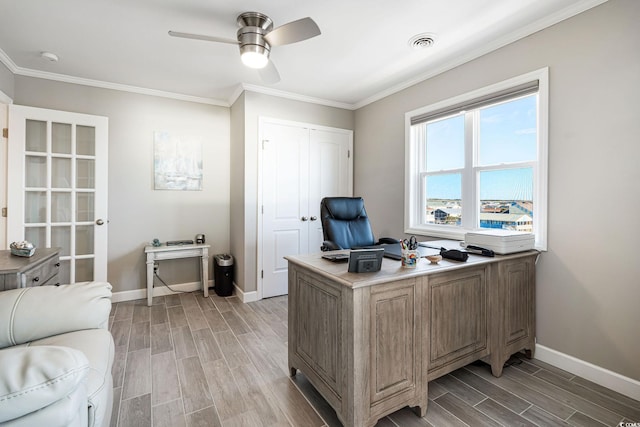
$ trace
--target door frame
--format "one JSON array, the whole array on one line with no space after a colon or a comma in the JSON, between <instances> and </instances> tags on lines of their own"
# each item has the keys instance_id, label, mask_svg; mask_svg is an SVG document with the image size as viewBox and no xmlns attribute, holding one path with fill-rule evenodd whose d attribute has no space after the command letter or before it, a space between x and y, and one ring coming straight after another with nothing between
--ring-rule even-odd
<instances>
[{"instance_id":1,"label":"door frame","mask_svg":"<svg viewBox=\"0 0 640 427\"><path fill-rule=\"evenodd\" d=\"M274 118L266 116L258 116L258 140L256 141L258 153L258 171L256 215L257 219L256 260L256 284L257 300L263 299L263 280L262 275L263 267L263 217L262 213L263 199L263 152L262 147L264 130L265 124L272 124L288 126L296 126L316 130L320 130L338 132L343 132L350 135L349 148L348 179L348 194L353 195L353 130L341 128L326 126L303 122Z\"/></svg>"},{"instance_id":2,"label":"door frame","mask_svg":"<svg viewBox=\"0 0 640 427\"><path fill-rule=\"evenodd\" d=\"M8 178L8 138L0 137L0 171L4 171L0 175L0 208L7 208L8 204L7 198ZM8 127L8 115L9 105L13 104L13 100L0 89L0 130ZM7 218L3 216L0 216L0 249L9 249L9 243L7 240Z\"/></svg>"}]
</instances>

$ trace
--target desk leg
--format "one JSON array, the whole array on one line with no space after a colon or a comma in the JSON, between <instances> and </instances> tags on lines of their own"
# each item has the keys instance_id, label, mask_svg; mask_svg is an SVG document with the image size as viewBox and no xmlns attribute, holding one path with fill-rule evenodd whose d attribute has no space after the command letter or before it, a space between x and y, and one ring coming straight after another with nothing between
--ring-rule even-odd
<instances>
[{"instance_id":1,"label":"desk leg","mask_svg":"<svg viewBox=\"0 0 640 427\"><path fill-rule=\"evenodd\" d=\"M152 254L148 254L146 263L147 267L147 305L152 306L153 291L154 267L154 260Z\"/></svg>"},{"instance_id":2,"label":"desk leg","mask_svg":"<svg viewBox=\"0 0 640 427\"><path fill-rule=\"evenodd\" d=\"M206 299L209 295L208 288L208 249L203 247L201 273L202 283L204 296Z\"/></svg>"}]
</instances>

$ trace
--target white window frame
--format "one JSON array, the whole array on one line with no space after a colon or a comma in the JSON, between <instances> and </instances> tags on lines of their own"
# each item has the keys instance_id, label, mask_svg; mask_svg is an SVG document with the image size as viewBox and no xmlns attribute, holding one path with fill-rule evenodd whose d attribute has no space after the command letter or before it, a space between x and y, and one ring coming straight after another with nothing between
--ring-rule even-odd
<instances>
[{"instance_id":1,"label":"white window frame","mask_svg":"<svg viewBox=\"0 0 640 427\"><path fill-rule=\"evenodd\" d=\"M534 186L533 194L535 246L538 250L547 250L547 210L548 188L548 140L549 68L545 67L498 83L405 113L405 186L404 229L405 233L457 240L463 240L466 232L479 229L468 228L438 224L424 224L425 194L421 177L422 163L425 158L424 145L412 138L412 118L516 87L526 83L538 80L537 161L532 163ZM469 144L465 140L465 166L462 179L463 195L477 193L464 186L477 185L476 180L463 177L465 173L475 173L479 170L489 170L499 168L494 166L479 168L473 161L477 143ZM463 202L463 215L473 219L473 223L477 225L477 206L473 203Z\"/></svg>"}]
</instances>

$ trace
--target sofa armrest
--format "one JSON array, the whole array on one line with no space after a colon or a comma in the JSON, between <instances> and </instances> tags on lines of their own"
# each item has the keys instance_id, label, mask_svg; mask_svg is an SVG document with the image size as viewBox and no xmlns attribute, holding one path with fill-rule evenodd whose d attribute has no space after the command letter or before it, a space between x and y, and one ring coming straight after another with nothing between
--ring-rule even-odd
<instances>
[{"instance_id":1,"label":"sofa armrest","mask_svg":"<svg viewBox=\"0 0 640 427\"><path fill-rule=\"evenodd\" d=\"M111 308L111 284L104 282L86 282L68 285L33 287L0 292L0 348L26 343L38 339L78 330L101 328L106 329Z\"/></svg>"},{"instance_id":2,"label":"sofa armrest","mask_svg":"<svg viewBox=\"0 0 640 427\"><path fill-rule=\"evenodd\" d=\"M0 350L0 423L15 419L37 411L65 398L74 392L78 387L82 386L86 396L86 389L82 384L89 370L89 362L81 351L65 347L53 346L40 346L36 347L17 347Z\"/></svg>"}]
</instances>

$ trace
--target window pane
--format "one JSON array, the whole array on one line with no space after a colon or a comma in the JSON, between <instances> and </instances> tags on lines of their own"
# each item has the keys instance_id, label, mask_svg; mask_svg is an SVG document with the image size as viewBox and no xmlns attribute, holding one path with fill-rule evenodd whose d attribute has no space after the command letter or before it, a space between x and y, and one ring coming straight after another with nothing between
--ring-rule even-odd
<instances>
[{"instance_id":1,"label":"window pane","mask_svg":"<svg viewBox=\"0 0 640 427\"><path fill-rule=\"evenodd\" d=\"M37 248L46 248L46 227L26 227L25 230L25 240L30 242Z\"/></svg>"},{"instance_id":2,"label":"window pane","mask_svg":"<svg viewBox=\"0 0 640 427\"><path fill-rule=\"evenodd\" d=\"M46 157L40 156L26 156L25 163L26 171L25 169L26 187L47 187L47 161Z\"/></svg>"},{"instance_id":3,"label":"window pane","mask_svg":"<svg viewBox=\"0 0 640 427\"><path fill-rule=\"evenodd\" d=\"M51 192L51 222L67 222L71 221L71 193L67 192Z\"/></svg>"},{"instance_id":4,"label":"window pane","mask_svg":"<svg viewBox=\"0 0 640 427\"><path fill-rule=\"evenodd\" d=\"M94 193L82 193L78 192L76 198L76 220L80 222L85 221L93 221L94 216L94 206L95 202Z\"/></svg>"},{"instance_id":5,"label":"window pane","mask_svg":"<svg viewBox=\"0 0 640 427\"><path fill-rule=\"evenodd\" d=\"M76 265L75 278L75 282L89 281L93 280L93 273L94 259L77 259L75 263Z\"/></svg>"},{"instance_id":6,"label":"window pane","mask_svg":"<svg viewBox=\"0 0 640 427\"><path fill-rule=\"evenodd\" d=\"M26 142L25 147L26 151L41 152L46 152L47 126L47 122L26 119L26 136L25 134Z\"/></svg>"},{"instance_id":7,"label":"window pane","mask_svg":"<svg viewBox=\"0 0 640 427\"><path fill-rule=\"evenodd\" d=\"M70 256L71 236L71 226L56 226L51 228L51 247L60 247L61 251L60 256Z\"/></svg>"},{"instance_id":8,"label":"window pane","mask_svg":"<svg viewBox=\"0 0 640 427\"><path fill-rule=\"evenodd\" d=\"M47 197L46 192L39 192L27 191L25 194L25 223L45 223L47 216Z\"/></svg>"},{"instance_id":9,"label":"window pane","mask_svg":"<svg viewBox=\"0 0 640 427\"><path fill-rule=\"evenodd\" d=\"M88 155L92 156L95 155L95 127L84 126L78 125L76 128L76 153L80 155Z\"/></svg>"},{"instance_id":10,"label":"window pane","mask_svg":"<svg viewBox=\"0 0 640 427\"><path fill-rule=\"evenodd\" d=\"M480 111L479 136L479 162L481 166L527 161L535 161L537 157L536 151L537 139L537 96L536 94L482 109Z\"/></svg>"},{"instance_id":11,"label":"window pane","mask_svg":"<svg viewBox=\"0 0 640 427\"><path fill-rule=\"evenodd\" d=\"M75 251L75 255L84 255L93 254L94 250L94 228L93 224L88 226L76 226Z\"/></svg>"},{"instance_id":12,"label":"window pane","mask_svg":"<svg viewBox=\"0 0 640 427\"><path fill-rule=\"evenodd\" d=\"M431 224L461 225L462 215L461 186L461 174L446 174L440 175L426 176L426 198L427 202L426 223Z\"/></svg>"},{"instance_id":13,"label":"window pane","mask_svg":"<svg viewBox=\"0 0 640 427\"><path fill-rule=\"evenodd\" d=\"M95 188L95 160L78 159L76 163L77 166L76 171L76 184L77 188Z\"/></svg>"},{"instance_id":14,"label":"window pane","mask_svg":"<svg viewBox=\"0 0 640 427\"><path fill-rule=\"evenodd\" d=\"M58 158L54 157L52 160L52 173L51 180L53 188L71 188L71 159L65 158Z\"/></svg>"},{"instance_id":15,"label":"window pane","mask_svg":"<svg viewBox=\"0 0 640 427\"><path fill-rule=\"evenodd\" d=\"M71 154L71 129L72 129L70 124L56 123L52 123L52 152L54 153Z\"/></svg>"},{"instance_id":16,"label":"window pane","mask_svg":"<svg viewBox=\"0 0 640 427\"><path fill-rule=\"evenodd\" d=\"M426 164L427 172L464 168L464 115L456 116L428 123L427 124Z\"/></svg>"},{"instance_id":17,"label":"window pane","mask_svg":"<svg viewBox=\"0 0 640 427\"><path fill-rule=\"evenodd\" d=\"M510 169L480 172L480 210L479 219L481 228L495 228L531 232L533 231L533 170L529 168Z\"/></svg>"}]
</instances>

